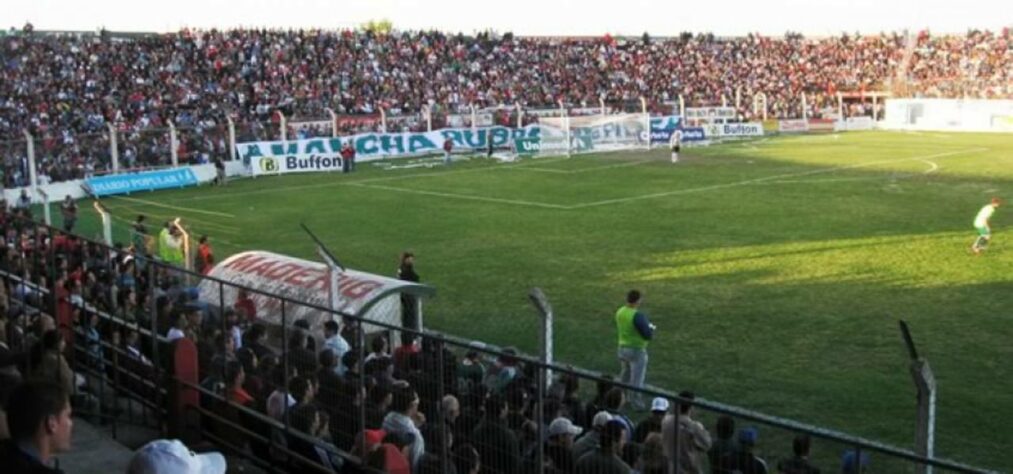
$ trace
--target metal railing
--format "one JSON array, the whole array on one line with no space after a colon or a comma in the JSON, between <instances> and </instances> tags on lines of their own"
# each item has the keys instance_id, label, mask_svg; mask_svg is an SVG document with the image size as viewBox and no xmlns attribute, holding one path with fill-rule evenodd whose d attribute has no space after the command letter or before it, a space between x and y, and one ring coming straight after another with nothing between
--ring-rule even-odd
<instances>
[{"instance_id":1,"label":"metal railing","mask_svg":"<svg viewBox=\"0 0 1013 474\"><path fill-rule=\"evenodd\" d=\"M876 472L923 472L928 467L946 472L983 473L990 471L941 458L925 458L912 451L844 433L650 386L640 388L617 382L609 376L559 363L551 363L510 350L429 330L420 331L351 315L188 271L137 254L142 270L133 267L138 292L146 295L149 320L144 327L97 309L88 300L81 313L96 314L105 329L135 329L148 339L143 349L153 363L154 401L141 396L155 417L173 416L168 406L175 390L197 390L202 402L188 407L183 429L273 471L327 470L323 464L288 446L291 441L353 464L372 458L364 440L364 430L379 428L415 436L388 436L394 445L425 446L425 453L408 451L416 469L423 465L446 472L463 458L454 454L465 443L478 452L485 472L549 472L567 462L558 458L568 442L548 433L553 420L564 416L591 433L597 413L605 412L625 426L624 439L631 441L635 426L652 417L664 426L674 422L683 406L690 416L679 422L727 435L729 424L752 425L731 439L740 439L737 456L767 457L772 471L775 460L790 462L793 439L803 435L813 442L808 458L827 472L837 470L843 454L855 467L868 460ZM168 290L159 289L157 282L209 281L219 286L218 301L197 301L210 318L193 337L199 351L208 351L210 334L231 335L232 327L225 316L232 303L223 299L226 286L277 299L280 324L269 331L264 345L279 356L273 373L257 372L262 382L286 399L293 395L302 397L277 420L264 413L266 393L262 391L252 406L239 405L215 388L225 375L202 354L199 385L178 378L162 356L172 349L164 335L165 300L159 292L181 289L170 284ZM351 350L343 357L337 393L321 390L331 374L303 356L311 353L315 361L323 344L314 337L315 349L289 347L289 336L300 329L289 315L293 306L305 306L344 323ZM660 462L663 470L687 462L702 466L737 461L730 456L708 460L708 451L680 428L680 436L649 436L615 452L629 464L646 472ZM80 257L57 252L51 243L58 230L35 222L7 220L37 244L30 252L8 250L1 261L4 282L21 283L18 268L48 274L48 281L61 281L56 262ZM113 377L88 365L89 353L74 337L73 366L94 374L119 394L126 386L121 368L124 351L103 339L102 361L113 366ZM291 418L300 406L312 404L330 417L330 429L312 437L294 428ZM623 403L628 395L666 400L669 421L625 409ZM375 340L396 331L418 342L369 356ZM100 249L100 258L117 277L112 261L123 252L81 238L82 248ZM46 302L38 309L60 316L60 302L48 286L33 285ZM298 387L300 377L308 386L321 388L315 399ZM726 435L705 444L727 446L734 444ZM368 335L362 329L365 322L381 330ZM594 442L584 440L575 445L584 452ZM595 396L587 387L591 384L599 387ZM251 429L242 419L267 431ZM81 328L81 321L70 321L71 327ZM555 375L552 381L545 380L547 371ZM266 380L274 374L277 384Z\"/></svg>"}]
</instances>

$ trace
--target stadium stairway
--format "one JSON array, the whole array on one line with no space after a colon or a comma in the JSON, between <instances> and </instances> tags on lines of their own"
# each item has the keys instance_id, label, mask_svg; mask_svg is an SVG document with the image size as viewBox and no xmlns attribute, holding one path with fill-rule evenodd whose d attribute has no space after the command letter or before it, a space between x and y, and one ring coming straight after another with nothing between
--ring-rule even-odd
<instances>
[{"instance_id":1,"label":"stadium stairway","mask_svg":"<svg viewBox=\"0 0 1013 474\"><path fill-rule=\"evenodd\" d=\"M72 446L70 451L57 456L62 470L69 473L124 473L132 456L132 451L112 438L106 429L95 425L81 417L75 417L72 435Z\"/></svg>"}]
</instances>

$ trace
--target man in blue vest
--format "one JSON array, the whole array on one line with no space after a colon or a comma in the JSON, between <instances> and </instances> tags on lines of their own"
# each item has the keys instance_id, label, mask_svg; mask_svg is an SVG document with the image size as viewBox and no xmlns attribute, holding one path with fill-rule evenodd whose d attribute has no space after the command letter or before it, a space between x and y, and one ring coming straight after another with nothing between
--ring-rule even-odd
<instances>
[{"instance_id":1,"label":"man in blue vest","mask_svg":"<svg viewBox=\"0 0 1013 474\"><path fill-rule=\"evenodd\" d=\"M647 347L656 327L649 320L646 314L639 310L641 294L638 290L631 290L627 295L626 304L618 309L615 316L618 338L618 357L621 364L620 382L638 387L643 387L644 383L648 361ZM645 406L641 394L633 392L628 398L636 409L643 410Z\"/></svg>"}]
</instances>

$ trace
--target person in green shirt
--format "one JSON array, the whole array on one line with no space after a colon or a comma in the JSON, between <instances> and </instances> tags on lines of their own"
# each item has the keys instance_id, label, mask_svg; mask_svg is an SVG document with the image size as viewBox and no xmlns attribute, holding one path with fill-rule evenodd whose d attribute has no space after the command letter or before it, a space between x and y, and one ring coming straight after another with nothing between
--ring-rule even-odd
<instances>
[{"instance_id":1,"label":"person in green shirt","mask_svg":"<svg viewBox=\"0 0 1013 474\"><path fill-rule=\"evenodd\" d=\"M640 388L644 385L648 360L647 348L656 328L649 320L646 314L639 310L642 296L638 290L630 290L626 298L626 304L618 309L615 315L618 339L618 357L621 365L620 382ZM646 406L639 392L634 392L627 397L636 409L643 410Z\"/></svg>"},{"instance_id":2,"label":"person in green shirt","mask_svg":"<svg viewBox=\"0 0 1013 474\"><path fill-rule=\"evenodd\" d=\"M974 225L979 235L972 246L972 252L978 255L986 248L990 240L991 235L990 220L995 211L1001 205L1001 199L997 198L992 198L991 202L982 207L976 216L974 221Z\"/></svg>"}]
</instances>

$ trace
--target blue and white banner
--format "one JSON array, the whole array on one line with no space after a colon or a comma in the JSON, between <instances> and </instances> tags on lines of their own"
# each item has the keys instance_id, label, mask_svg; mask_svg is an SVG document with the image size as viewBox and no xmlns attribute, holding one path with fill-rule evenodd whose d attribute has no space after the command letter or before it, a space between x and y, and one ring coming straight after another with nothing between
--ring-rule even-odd
<instances>
[{"instance_id":1,"label":"blue and white banner","mask_svg":"<svg viewBox=\"0 0 1013 474\"><path fill-rule=\"evenodd\" d=\"M190 167L184 167L168 170L152 171L87 178L85 183L95 195L100 197L117 194L127 194L135 192L184 187L198 185L198 179Z\"/></svg>"},{"instance_id":2,"label":"blue and white banner","mask_svg":"<svg viewBox=\"0 0 1013 474\"><path fill-rule=\"evenodd\" d=\"M669 143L672 133L679 128L681 122L681 118L675 114L670 116L654 117L650 118L650 141L652 144L661 143Z\"/></svg>"},{"instance_id":3,"label":"blue and white banner","mask_svg":"<svg viewBox=\"0 0 1013 474\"><path fill-rule=\"evenodd\" d=\"M680 129L681 134L681 140L683 143L692 142L696 142L705 141L707 138L706 134L703 128L695 127L685 128Z\"/></svg>"},{"instance_id":4,"label":"blue and white banner","mask_svg":"<svg viewBox=\"0 0 1013 474\"><path fill-rule=\"evenodd\" d=\"M444 142L448 139L452 141L454 150L485 150L490 140L495 148L508 148L515 138L540 138L539 126L530 125L524 128L516 129L499 126L479 128L449 128L431 132L367 133L344 137L304 139L300 140L238 143L237 152L254 174L274 174L298 171L316 171L341 170L340 152L343 145L350 141L356 150L355 162L363 162L389 158L442 153Z\"/></svg>"}]
</instances>

